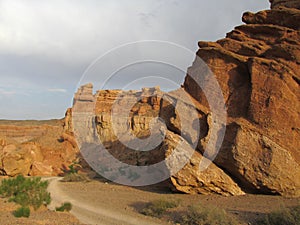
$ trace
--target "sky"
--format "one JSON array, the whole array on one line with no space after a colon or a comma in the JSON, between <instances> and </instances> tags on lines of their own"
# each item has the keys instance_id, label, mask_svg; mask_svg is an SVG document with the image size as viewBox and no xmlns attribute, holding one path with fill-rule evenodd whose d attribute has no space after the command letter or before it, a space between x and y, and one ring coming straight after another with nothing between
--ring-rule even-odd
<instances>
[{"instance_id":1,"label":"sky","mask_svg":"<svg viewBox=\"0 0 300 225\"><path fill-rule=\"evenodd\" d=\"M0 119L45 119L62 118L67 108L72 106L73 95L79 86L87 82L94 82L107 80L108 75L103 67L97 67L97 78L90 74L99 57L103 62L114 61L110 63L122 62L117 57L127 58L126 54L141 54L136 52L137 48L141 51L141 43L147 40L157 40L161 43L147 46L147 51L158 51L167 56L173 53L170 46L176 46L194 53L198 49L197 44L198 40L215 41L222 38L236 26L242 24L241 17L244 12L249 11L256 12L260 10L269 8L268 0L212 0L208 1L200 0L45 0L0 0ZM151 86L160 85L163 90L168 90L175 88L183 82L185 71L160 64L149 62L121 67L107 83L99 88L112 89L139 89L144 86ZM168 74L166 79L157 75L162 73ZM186 67L192 64L193 58L189 58ZM102 58L110 54L110 58Z\"/></svg>"}]
</instances>

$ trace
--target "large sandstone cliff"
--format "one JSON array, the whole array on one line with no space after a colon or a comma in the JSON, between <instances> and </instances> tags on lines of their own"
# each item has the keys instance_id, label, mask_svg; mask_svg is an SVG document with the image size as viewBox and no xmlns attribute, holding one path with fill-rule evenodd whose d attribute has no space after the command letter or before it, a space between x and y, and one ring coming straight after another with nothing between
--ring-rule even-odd
<instances>
[{"instance_id":1,"label":"large sandstone cliff","mask_svg":"<svg viewBox=\"0 0 300 225\"><path fill-rule=\"evenodd\" d=\"M300 128L300 88L300 34L299 30L300 18L299 1L272 1L272 3L272 10L267 10L256 13L245 12L242 19L246 24L237 27L224 38L216 42L199 42L199 49L196 55L206 62L216 77L223 92L228 110L228 123L224 142L220 152L214 162L236 180L245 191L264 193L270 193L294 196L300 196ZM184 89L200 104L208 107L205 96L189 74L194 74L197 69L197 59L189 70L184 83Z\"/></svg>"},{"instance_id":2,"label":"large sandstone cliff","mask_svg":"<svg viewBox=\"0 0 300 225\"><path fill-rule=\"evenodd\" d=\"M191 119L190 110L192 106L185 103L184 98L181 96L182 90L178 90L170 93L163 93L158 87L152 88L145 88L141 91L101 90L94 95L91 90L92 84L81 86L75 96L73 110L73 121L74 129L79 131L78 139L81 144L83 156L89 162L97 169L97 163L102 165L101 169L109 170L114 165L106 164L102 157L110 158L103 154L101 155L97 153L98 149L84 145L94 139L96 133L104 146L113 157L124 163L135 166L149 166L160 162L170 156L174 150L179 153L176 158L171 162L170 171L184 160L186 156L184 152L194 151L190 143L196 140L197 134L191 132L192 127L181 132L181 122L184 123ZM196 151L186 166L175 175L169 179L169 183L174 191L179 191L187 193L199 193L203 194L216 193L224 195L240 195L244 193L234 180L221 169L212 163L206 171L199 172L199 164L202 159L202 155ZM206 137L208 130L208 126L206 123L207 117L202 113L196 116L202 124L202 128L200 134L202 138ZM165 121L161 124L157 120L159 117ZM176 110L179 106L181 111L179 116ZM116 121L112 122L114 113L116 113ZM158 125L157 129L152 127L151 123ZM129 132L133 135L134 139L130 139ZM88 112L92 112L93 116L91 118ZM122 111L124 108L128 108L129 110ZM164 135L162 134L164 129L166 129ZM83 127L89 128L86 131ZM137 137L140 141L135 141ZM94 126L91 120L94 120ZM101 160L97 161L100 156Z\"/></svg>"},{"instance_id":3,"label":"large sandstone cliff","mask_svg":"<svg viewBox=\"0 0 300 225\"><path fill-rule=\"evenodd\" d=\"M189 193L200 193L204 194L217 193L224 195L240 195L246 192L254 193L277 194L288 196L300 196L300 141L300 123L299 119L300 109L300 93L299 89L300 79L300 34L299 30L300 18L299 1L279 1L273 0L271 4L271 10L267 10L256 13L244 12L243 19L245 24L237 27L224 38L216 42L199 42L199 49L194 63L188 70L183 88L169 93L163 93L157 88L129 92L102 90L93 95L91 84L81 87L75 97L74 108L90 109L95 110L95 126L88 135L94 136L97 132L101 140L112 155L122 161L132 165L150 165L158 162L169 156L179 143L185 143L183 151L192 147L198 135L200 139L196 144L196 150L189 162L178 172L171 176L170 180L173 190ZM225 137L219 153L211 165L205 171L199 171L199 166L212 129L212 113L202 89L196 83L194 78L204 76L198 56L205 62L214 74L220 86L225 99L228 114ZM124 134L129 132L140 138L147 138L150 134L149 126L153 118L159 117L164 120L167 131L160 145L156 146L150 153L136 151L123 144L115 135L111 119L112 106L119 96L126 96L126 100L117 102L120 108L126 108L130 104L130 113L124 116L126 121L125 125L120 122L117 126ZM200 132L195 132L192 126L189 130L181 125L187 123L191 118L193 106L198 111L197 119L201 126ZM193 100L193 104L187 103L181 95L183 90L189 94ZM181 107L181 112L176 111L176 107Z\"/></svg>"}]
</instances>

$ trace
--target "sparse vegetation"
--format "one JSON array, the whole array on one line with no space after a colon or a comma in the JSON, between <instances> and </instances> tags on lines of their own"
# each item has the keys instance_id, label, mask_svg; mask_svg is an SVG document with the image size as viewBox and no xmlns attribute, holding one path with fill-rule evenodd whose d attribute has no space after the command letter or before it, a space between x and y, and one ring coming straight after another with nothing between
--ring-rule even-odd
<instances>
[{"instance_id":1,"label":"sparse vegetation","mask_svg":"<svg viewBox=\"0 0 300 225\"><path fill-rule=\"evenodd\" d=\"M178 207L179 203L179 201L177 200L170 201L164 200L154 200L146 205L146 207L139 212L145 215L156 217L160 217L164 214L165 214L168 209L174 208Z\"/></svg>"},{"instance_id":2,"label":"sparse vegetation","mask_svg":"<svg viewBox=\"0 0 300 225\"><path fill-rule=\"evenodd\" d=\"M27 217L27 219L30 215L30 211L29 207L21 206L23 207L18 208L17 210L13 212L13 215L18 218L23 217Z\"/></svg>"},{"instance_id":3,"label":"sparse vegetation","mask_svg":"<svg viewBox=\"0 0 300 225\"><path fill-rule=\"evenodd\" d=\"M72 204L69 202L64 202L60 207L56 207L56 211L62 212L67 211L67 212L71 211L72 207Z\"/></svg>"},{"instance_id":4,"label":"sparse vegetation","mask_svg":"<svg viewBox=\"0 0 300 225\"><path fill-rule=\"evenodd\" d=\"M176 208L180 205L178 200L173 201L161 200L155 200L145 205L147 206L140 211L144 215L156 217L160 218L167 213L173 212L173 215L178 215L173 218L171 217L168 218L176 221L173 221L182 225L224 225L222 224L231 225L238 225L239 223L233 216L226 214L225 210L214 207L209 207L207 206L203 207L199 205L193 206L188 206L187 210L178 213L177 209L168 212L169 209Z\"/></svg>"},{"instance_id":5,"label":"sparse vegetation","mask_svg":"<svg viewBox=\"0 0 300 225\"><path fill-rule=\"evenodd\" d=\"M73 161L71 165L67 166L69 167L69 169L68 173L73 174L77 174L78 172L78 168L79 168L82 166L78 163L80 162L74 161Z\"/></svg>"},{"instance_id":6,"label":"sparse vegetation","mask_svg":"<svg viewBox=\"0 0 300 225\"><path fill-rule=\"evenodd\" d=\"M300 223L300 205L297 206L289 208L282 208L282 209L278 211L272 212L266 215L264 219L257 222L258 225L299 225Z\"/></svg>"},{"instance_id":7,"label":"sparse vegetation","mask_svg":"<svg viewBox=\"0 0 300 225\"><path fill-rule=\"evenodd\" d=\"M62 180L64 182L85 182L89 181L89 179L86 175L82 174L79 174L78 171L81 166L77 161L74 161L70 166L69 164L69 169Z\"/></svg>"},{"instance_id":8,"label":"sparse vegetation","mask_svg":"<svg viewBox=\"0 0 300 225\"><path fill-rule=\"evenodd\" d=\"M63 177L62 181L65 182L88 182L89 180L89 179L86 175L75 173L68 173Z\"/></svg>"},{"instance_id":9,"label":"sparse vegetation","mask_svg":"<svg viewBox=\"0 0 300 225\"><path fill-rule=\"evenodd\" d=\"M29 206L33 207L35 211L43 205L47 205L51 203L51 198L50 194L47 190L48 185L48 181L41 181L41 177L27 178L23 177L25 176L19 175L18 177L12 178L2 180L0 187L0 195L9 199L10 202L14 202L22 206L13 214L18 217L19 215L24 216L28 215L28 217L30 213ZM29 209L29 214L28 212Z\"/></svg>"},{"instance_id":10,"label":"sparse vegetation","mask_svg":"<svg viewBox=\"0 0 300 225\"><path fill-rule=\"evenodd\" d=\"M230 216L222 209L211 207L203 207L200 205L196 205L198 206L189 206L186 212L182 213L182 214L177 222L183 225L224 225L222 224L231 225L237 225L239 224L234 218Z\"/></svg>"}]
</instances>

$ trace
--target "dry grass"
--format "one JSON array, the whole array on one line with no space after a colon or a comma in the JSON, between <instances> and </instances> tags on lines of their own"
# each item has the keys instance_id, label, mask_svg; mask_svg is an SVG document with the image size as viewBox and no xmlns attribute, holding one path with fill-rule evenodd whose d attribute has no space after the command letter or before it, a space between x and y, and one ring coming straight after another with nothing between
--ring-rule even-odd
<instances>
[{"instance_id":1,"label":"dry grass","mask_svg":"<svg viewBox=\"0 0 300 225\"><path fill-rule=\"evenodd\" d=\"M90 180L87 176L83 174L73 173L68 173L63 177L62 182L89 182Z\"/></svg>"},{"instance_id":2,"label":"dry grass","mask_svg":"<svg viewBox=\"0 0 300 225\"><path fill-rule=\"evenodd\" d=\"M56 209L54 210L61 212L67 211L67 212L71 211L72 207L72 204L69 202L64 202L60 207L56 207Z\"/></svg>"},{"instance_id":3,"label":"dry grass","mask_svg":"<svg viewBox=\"0 0 300 225\"><path fill-rule=\"evenodd\" d=\"M179 201L178 200L170 201L159 199L161 200L155 200L147 204L145 208L144 208L139 212L141 213L148 216L158 217L158 218L162 216L166 213L168 209L170 209L178 207L179 203Z\"/></svg>"},{"instance_id":4,"label":"dry grass","mask_svg":"<svg viewBox=\"0 0 300 225\"><path fill-rule=\"evenodd\" d=\"M297 206L288 208L284 207L280 210L272 212L266 215L264 219L257 222L258 225L299 225L300 223L300 205Z\"/></svg>"},{"instance_id":5,"label":"dry grass","mask_svg":"<svg viewBox=\"0 0 300 225\"><path fill-rule=\"evenodd\" d=\"M216 207L208 206L197 205L195 206L189 206L186 211L182 212L180 216L178 221L175 221L183 225L224 225L222 224L231 225L237 225L240 223L232 216L228 215L224 209L221 209Z\"/></svg>"}]
</instances>

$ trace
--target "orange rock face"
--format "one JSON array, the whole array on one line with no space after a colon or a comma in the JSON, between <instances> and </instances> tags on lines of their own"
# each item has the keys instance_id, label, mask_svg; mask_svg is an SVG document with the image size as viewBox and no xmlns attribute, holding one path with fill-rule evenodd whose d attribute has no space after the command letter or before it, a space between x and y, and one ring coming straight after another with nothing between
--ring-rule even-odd
<instances>
[{"instance_id":1,"label":"orange rock face","mask_svg":"<svg viewBox=\"0 0 300 225\"><path fill-rule=\"evenodd\" d=\"M199 48L194 64L189 68L182 88L168 93L161 92L156 88L139 91L101 90L93 96L90 84L79 88L73 109L84 110L89 109L96 114L94 118L90 117L87 121L79 121L90 129L84 133L84 138L92 140L96 133L106 148L115 158L134 166L148 166L166 159L175 152L179 153L176 158L165 164L171 175L169 181L173 190L188 193L198 193L205 194L216 193L227 196L248 193L276 194L295 197L300 196L300 119L300 75L300 34L299 30L300 18L299 1L272 0L272 9L255 13L245 12L242 18L245 24L237 27L226 35L226 38L213 42L198 42ZM209 141L214 135L212 131L215 123L213 113L202 90L194 80L205 81L207 70L199 67L202 59L214 75L220 86L226 106L227 116L226 130L223 143L214 161L204 171L198 170L202 160L207 161L203 150L210 146ZM161 143L149 152L136 151L151 145L151 140L134 150L125 145L130 139L119 140L130 133L139 138L146 138L154 134L154 139L162 138ZM158 131L166 131L163 136L158 132L152 134L149 129L151 122L159 116L165 123ZM186 164L175 173L171 172L187 157L183 152L197 150ZM205 90L214 91L214 87L207 81L204 86ZM98 157L91 147L90 158ZM112 112L116 115L116 121L112 121ZM192 101L186 101L185 92ZM129 108L124 115L123 108ZM198 122L200 129L195 126ZM192 79L191 74L196 75ZM94 127L91 118L95 123Z\"/></svg>"},{"instance_id":2,"label":"orange rock face","mask_svg":"<svg viewBox=\"0 0 300 225\"><path fill-rule=\"evenodd\" d=\"M300 78L299 74L300 68L300 34L299 30L300 18L299 1L279 1L273 0L271 10L262 11L255 14L247 12L243 16L243 20L246 24L237 27L224 38L214 43L206 42L199 42L198 56L205 61L216 77L222 90L228 110L228 124L224 142L220 152L214 162L218 166L225 169L239 184L246 192L279 194L287 196L300 196L300 141L300 116ZM185 90L200 104L208 107L204 94L188 74L184 84ZM195 62L188 72L194 72L195 68ZM199 72L198 76L204 76Z\"/></svg>"},{"instance_id":3,"label":"orange rock face","mask_svg":"<svg viewBox=\"0 0 300 225\"><path fill-rule=\"evenodd\" d=\"M0 133L1 137L0 146L0 170L2 175L15 176L19 174L35 176L55 176L63 173L66 168L78 157L78 150L77 145L71 131L67 128L68 116L65 120L47 121L43 122L35 121L12 121L9 123L6 122L0 123Z\"/></svg>"}]
</instances>

